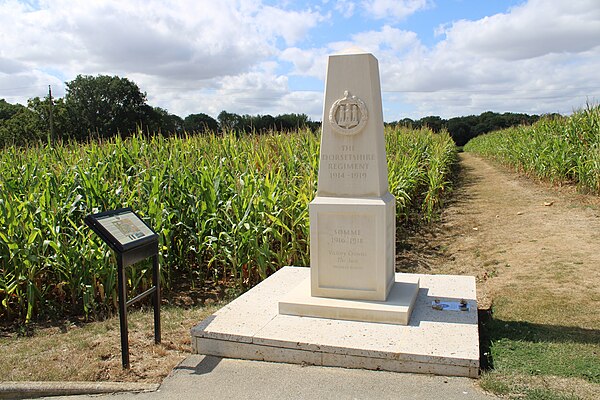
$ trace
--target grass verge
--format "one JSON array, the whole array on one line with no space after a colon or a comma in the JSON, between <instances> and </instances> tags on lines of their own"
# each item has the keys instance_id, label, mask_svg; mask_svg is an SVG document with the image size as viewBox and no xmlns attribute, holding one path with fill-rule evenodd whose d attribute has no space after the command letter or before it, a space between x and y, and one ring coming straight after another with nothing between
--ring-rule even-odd
<instances>
[{"instance_id":1,"label":"grass verge","mask_svg":"<svg viewBox=\"0 0 600 400\"><path fill-rule=\"evenodd\" d=\"M487 362L489 369L482 374L481 386L486 390L513 398L540 399L596 399L600 389L600 334L598 330L515 321L492 318L485 326L490 346Z\"/></svg>"},{"instance_id":2,"label":"grass verge","mask_svg":"<svg viewBox=\"0 0 600 400\"><path fill-rule=\"evenodd\" d=\"M151 308L129 312L129 335L131 368L127 371L121 368L120 332L118 315L100 322L87 323L79 325L68 322L48 327L38 326L33 332L32 336L20 336L16 334L4 334L0 339L0 381L112 381L158 383L190 352L190 328L225 304L216 303L211 305L189 308L166 306L161 309L162 324L162 344L154 344L153 327L153 314Z\"/></svg>"},{"instance_id":3,"label":"grass verge","mask_svg":"<svg viewBox=\"0 0 600 400\"><path fill-rule=\"evenodd\" d=\"M486 362L487 368L481 379L481 386L486 390L513 398L558 400L569 399L597 399L600 392L600 330L596 329L598 325L593 302L586 303L576 296L559 296L561 281L556 280L554 290L536 285L536 278L532 275L509 287L499 291L495 297L491 318L483 323L482 336L487 339L489 346ZM543 308L542 304L550 305Z\"/></svg>"}]
</instances>

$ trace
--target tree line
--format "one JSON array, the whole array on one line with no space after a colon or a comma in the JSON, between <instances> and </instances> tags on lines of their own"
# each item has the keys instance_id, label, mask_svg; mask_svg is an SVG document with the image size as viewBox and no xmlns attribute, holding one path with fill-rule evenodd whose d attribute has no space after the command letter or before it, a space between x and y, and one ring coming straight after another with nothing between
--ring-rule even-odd
<instances>
[{"instance_id":1,"label":"tree line","mask_svg":"<svg viewBox=\"0 0 600 400\"><path fill-rule=\"evenodd\" d=\"M96 76L80 75L66 84L66 92L64 98L53 98L50 94L44 98L36 97L29 100L27 106L11 104L0 98L0 147L13 144L18 145L39 141L72 140L84 141L90 138L104 138L116 135L127 136L135 132L158 133L167 136L184 134L200 134L208 132L234 132L238 134L263 133L271 131L287 131L305 128L315 131L320 128L320 122L311 121L306 114L258 115L241 115L222 111L216 119L204 113L195 113L182 118L162 108L150 106L147 102L146 96L132 80L115 76L100 75ZM476 116L455 117L447 120L434 115L415 120L407 118L387 124L419 129L427 126L435 132L447 130L457 145L462 146L472 138L485 133L517 125L532 124L538 120L540 116L515 113L500 114L488 111Z\"/></svg>"},{"instance_id":2,"label":"tree line","mask_svg":"<svg viewBox=\"0 0 600 400\"><path fill-rule=\"evenodd\" d=\"M39 141L71 140L83 141L92 138L104 138L116 135L127 136L135 132L158 133L167 136L184 134L200 134L208 132L234 131L238 133L263 133L269 131L287 131L301 128L318 129L321 123L312 121L304 114L260 115L253 116L236 114L222 111L216 119L204 113L195 113L183 118L173 114L162 108L149 106L146 96L132 80L115 76L100 75L96 76L79 75L73 80L66 83L66 92L64 98L52 98L51 93L43 98L37 97L28 100L27 106L9 103L0 98L0 147L13 144L18 145Z\"/></svg>"},{"instance_id":3,"label":"tree line","mask_svg":"<svg viewBox=\"0 0 600 400\"><path fill-rule=\"evenodd\" d=\"M429 116L416 120L408 118L389 123L392 125L399 126L403 126L415 129L427 127L436 132L443 130L447 130L457 146L464 146L471 139L475 137L492 131L499 130L514 126L523 125L530 125L539 120L540 115L531 115L520 113L497 113L488 111L476 116L474 115L444 119L438 116Z\"/></svg>"}]
</instances>

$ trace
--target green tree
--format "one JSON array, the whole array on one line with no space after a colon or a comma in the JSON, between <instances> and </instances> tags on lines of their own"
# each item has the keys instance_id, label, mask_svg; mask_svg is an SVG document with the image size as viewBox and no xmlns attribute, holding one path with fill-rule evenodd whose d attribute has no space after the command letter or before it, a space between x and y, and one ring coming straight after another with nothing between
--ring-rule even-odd
<instances>
[{"instance_id":1,"label":"green tree","mask_svg":"<svg viewBox=\"0 0 600 400\"><path fill-rule=\"evenodd\" d=\"M257 116L257 122L255 123L256 129L262 132L266 132L270 131L275 130L276 126L276 122L274 117L268 114L267 115Z\"/></svg>"},{"instance_id":2,"label":"green tree","mask_svg":"<svg viewBox=\"0 0 600 400\"><path fill-rule=\"evenodd\" d=\"M8 103L5 99L0 99L0 123L11 118L14 115L24 106L21 105Z\"/></svg>"},{"instance_id":3,"label":"green tree","mask_svg":"<svg viewBox=\"0 0 600 400\"><path fill-rule=\"evenodd\" d=\"M201 133L212 132L216 133L219 127L217 120L206 114L202 113L188 115L183 121L183 127L186 132L191 133Z\"/></svg>"},{"instance_id":4,"label":"green tree","mask_svg":"<svg viewBox=\"0 0 600 400\"><path fill-rule=\"evenodd\" d=\"M237 114L233 113L229 113L224 110L219 113L217 118L219 125L220 130L224 132L239 130L240 126L241 117Z\"/></svg>"},{"instance_id":5,"label":"green tree","mask_svg":"<svg viewBox=\"0 0 600 400\"><path fill-rule=\"evenodd\" d=\"M29 142L45 139L46 133L41 126L39 118L35 112L22 105L10 105L5 102L0 102L0 129L0 147L11 145L23 145Z\"/></svg>"},{"instance_id":6,"label":"green tree","mask_svg":"<svg viewBox=\"0 0 600 400\"><path fill-rule=\"evenodd\" d=\"M170 113L165 109L158 107L145 106L144 108L146 116L146 125L142 128L149 133L159 133L164 136L178 135L182 133L184 129L183 119L176 115Z\"/></svg>"},{"instance_id":7,"label":"green tree","mask_svg":"<svg viewBox=\"0 0 600 400\"><path fill-rule=\"evenodd\" d=\"M436 116L426 116L428 117L421 118L419 121L420 126L424 126L429 128L434 132L436 133L441 131L445 127L446 121L441 118L442 117Z\"/></svg>"},{"instance_id":8,"label":"green tree","mask_svg":"<svg viewBox=\"0 0 600 400\"><path fill-rule=\"evenodd\" d=\"M471 130L471 126L464 117L456 117L448 120L447 125L447 129L455 143L459 146L464 146L472 137Z\"/></svg>"},{"instance_id":9,"label":"green tree","mask_svg":"<svg viewBox=\"0 0 600 400\"><path fill-rule=\"evenodd\" d=\"M275 117L275 123L278 130L283 131L296 130L294 129L304 128L309 122L309 117L305 114L298 114L292 113L290 114L282 114Z\"/></svg>"},{"instance_id":10,"label":"green tree","mask_svg":"<svg viewBox=\"0 0 600 400\"><path fill-rule=\"evenodd\" d=\"M37 119L37 128L42 132L46 139L54 140L66 138L72 130L70 116L63 98L54 98L51 103L49 96L47 96L41 100L38 96L28 100L28 109L32 111ZM52 113L52 126L50 126L51 122L50 113ZM50 137L52 132L55 137Z\"/></svg>"},{"instance_id":11,"label":"green tree","mask_svg":"<svg viewBox=\"0 0 600 400\"><path fill-rule=\"evenodd\" d=\"M396 125L402 126L410 129L414 129L412 128L418 129L418 123L410 118L406 117L401 120L397 121Z\"/></svg>"},{"instance_id":12,"label":"green tree","mask_svg":"<svg viewBox=\"0 0 600 400\"><path fill-rule=\"evenodd\" d=\"M106 137L120 133L126 135L135 131L138 126L145 126L148 121L149 116L147 111L146 96L135 83L126 78L103 75L93 76L79 75L72 81L66 83L65 103L69 111L72 124L73 134L76 138L84 138L91 134Z\"/></svg>"}]
</instances>

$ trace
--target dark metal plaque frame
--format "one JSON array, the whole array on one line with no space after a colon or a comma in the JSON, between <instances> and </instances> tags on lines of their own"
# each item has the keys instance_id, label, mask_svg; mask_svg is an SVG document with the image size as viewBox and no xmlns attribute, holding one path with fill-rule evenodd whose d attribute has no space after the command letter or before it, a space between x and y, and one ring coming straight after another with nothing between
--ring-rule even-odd
<instances>
[{"instance_id":1,"label":"dark metal plaque frame","mask_svg":"<svg viewBox=\"0 0 600 400\"><path fill-rule=\"evenodd\" d=\"M123 368L130 368L127 313L127 307L152 294L154 314L154 335L155 343L160 344L161 337L160 304L161 300L160 289L160 272L158 260L158 235L130 208L122 208L117 210L99 213L86 216L84 221L116 254L117 262L119 310L121 339L122 361ZM127 300L127 283L125 268L150 257L153 259L153 286L130 300ZM135 225L147 228L144 235L137 239L124 243L112 234L103 221L116 216L123 216Z\"/></svg>"}]
</instances>

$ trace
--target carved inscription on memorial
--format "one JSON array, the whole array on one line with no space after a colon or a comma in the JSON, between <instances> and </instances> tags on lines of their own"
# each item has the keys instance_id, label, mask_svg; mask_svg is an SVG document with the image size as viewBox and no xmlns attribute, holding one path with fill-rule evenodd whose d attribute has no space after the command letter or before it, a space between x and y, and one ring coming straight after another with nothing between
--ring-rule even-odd
<instances>
[{"instance_id":1,"label":"carved inscription on memorial","mask_svg":"<svg viewBox=\"0 0 600 400\"><path fill-rule=\"evenodd\" d=\"M369 172L374 166L375 158L374 154L356 152L354 145L339 145L339 152L335 153L321 153L321 168L325 167L329 173L328 177L332 180L337 181L349 180L356 181L368 180Z\"/></svg>"},{"instance_id":2,"label":"carved inscription on memorial","mask_svg":"<svg viewBox=\"0 0 600 400\"><path fill-rule=\"evenodd\" d=\"M332 277L331 282L322 282L324 286L347 288L354 288L367 286L374 287L375 283L374 275L370 267L375 256L374 252L375 234L375 222L372 216L363 214L324 213L319 215L319 224L325 228L319 231L319 264L327 266L338 272L327 275Z\"/></svg>"},{"instance_id":3,"label":"carved inscription on memorial","mask_svg":"<svg viewBox=\"0 0 600 400\"><path fill-rule=\"evenodd\" d=\"M364 244L364 240L361 229L346 229L341 227L334 229L330 239L330 245L333 247L328 250L331 257L333 268L347 270L360 269L364 267L364 259L367 255L363 248Z\"/></svg>"}]
</instances>

